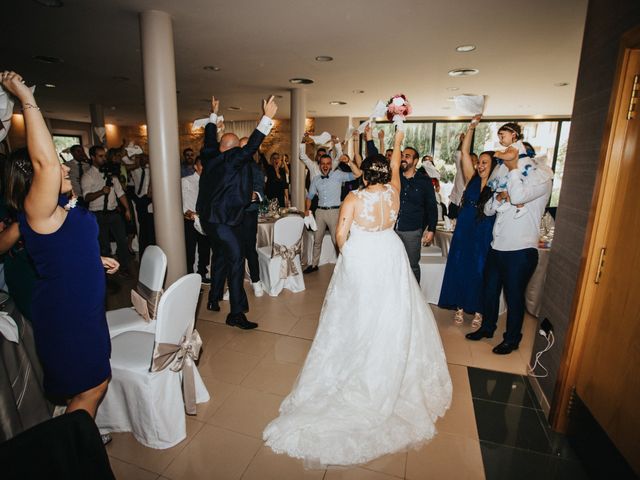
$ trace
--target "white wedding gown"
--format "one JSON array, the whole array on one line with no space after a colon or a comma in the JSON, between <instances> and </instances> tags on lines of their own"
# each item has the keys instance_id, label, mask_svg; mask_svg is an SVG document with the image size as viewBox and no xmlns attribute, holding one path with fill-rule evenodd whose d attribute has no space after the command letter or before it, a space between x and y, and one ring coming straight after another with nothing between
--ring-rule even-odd
<instances>
[{"instance_id":1,"label":"white wedding gown","mask_svg":"<svg viewBox=\"0 0 640 480\"><path fill-rule=\"evenodd\" d=\"M389 184L377 192L356 191L356 209L349 237L338 260L326 294L316 335L303 368L292 391L284 400L280 408L280 415L267 426L263 434L264 440L274 451L305 460L306 466L349 465L365 463L379 456L419 445L436 435L435 422L450 406L452 386L442 345L435 321L412 272L403 244L393 229L399 202L397 193Z\"/></svg>"}]
</instances>

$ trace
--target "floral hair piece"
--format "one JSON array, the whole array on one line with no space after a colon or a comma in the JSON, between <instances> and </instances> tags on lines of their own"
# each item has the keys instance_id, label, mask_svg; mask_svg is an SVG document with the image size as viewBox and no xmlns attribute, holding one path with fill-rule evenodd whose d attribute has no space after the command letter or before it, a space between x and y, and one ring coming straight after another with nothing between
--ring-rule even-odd
<instances>
[{"instance_id":1,"label":"floral hair piece","mask_svg":"<svg viewBox=\"0 0 640 480\"><path fill-rule=\"evenodd\" d=\"M369 167L369 171L370 170L383 173L389 173L389 168L387 165L373 164Z\"/></svg>"}]
</instances>

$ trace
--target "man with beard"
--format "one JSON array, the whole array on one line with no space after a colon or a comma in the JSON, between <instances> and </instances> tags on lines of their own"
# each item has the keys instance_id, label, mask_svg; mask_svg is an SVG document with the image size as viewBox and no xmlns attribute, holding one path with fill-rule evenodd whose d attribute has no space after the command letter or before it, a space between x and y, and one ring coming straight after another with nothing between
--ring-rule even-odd
<instances>
[{"instance_id":1,"label":"man with beard","mask_svg":"<svg viewBox=\"0 0 640 480\"><path fill-rule=\"evenodd\" d=\"M91 166L90 161L86 154L84 148L78 144L70 147L69 151L73 158L66 163L70 170L69 176L72 186L72 190L81 205L86 206L86 203L84 202L83 193L81 185L81 180L84 174L88 171Z\"/></svg>"}]
</instances>

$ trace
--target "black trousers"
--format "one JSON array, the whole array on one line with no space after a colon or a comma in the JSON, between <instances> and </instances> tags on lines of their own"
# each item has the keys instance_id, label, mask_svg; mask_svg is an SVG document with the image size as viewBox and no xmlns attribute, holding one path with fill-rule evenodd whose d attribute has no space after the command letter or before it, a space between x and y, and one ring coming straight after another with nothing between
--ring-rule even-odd
<instances>
[{"instance_id":1,"label":"black trousers","mask_svg":"<svg viewBox=\"0 0 640 480\"><path fill-rule=\"evenodd\" d=\"M203 278L206 277L211 255L211 247L209 241L206 236L199 233L194 226L194 221L185 219L184 225L187 267L187 273L193 273L194 269L196 246L198 250L198 258L197 273L201 275Z\"/></svg>"},{"instance_id":2,"label":"black trousers","mask_svg":"<svg viewBox=\"0 0 640 480\"><path fill-rule=\"evenodd\" d=\"M135 197L135 205L139 226L138 238L139 246L139 254L141 259L143 254L143 253L147 246L155 244L155 239L154 218L152 213L149 213L148 208L151 203L151 199L145 195L144 197Z\"/></svg>"},{"instance_id":3,"label":"black trousers","mask_svg":"<svg viewBox=\"0 0 640 480\"><path fill-rule=\"evenodd\" d=\"M258 210L254 211L246 211L244 217L242 225L242 237L244 245L244 251L248 265L252 284L260 280L258 257L256 247L258 219Z\"/></svg>"},{"instance_id":4,"label":"black trousers","mask_svg":"<svg viewBox=\"0 0 640 480\"><path fill-rule=\"evenodd\" d=\"M116 254L123 270L128 268L130 260L124 221L120 214L117 210L103 212L101 211L92 212L95 214L99 228L99 241L101 256L106 256L111 257L111 251L110 240L111 236L115 240L117 247Z\"/></svg>"},{"instance_id":5,"label":"black trousers","mask_svg":"<svg viewBox=\"0 0 640 480\"><path fill-rule=\"evenodd\" d=\"M244 279L244 244L242 236L242 224L235 226L231 226L223 224L214 224L206 222L200 222L211 243L214 254L214 260L211 287L209 293L209 302L217 303L222 298L223 294L225 279L228 281L230 302L230 311L231 315L246 312L250 309L243 283Z\"/></svg>"}]
</instances>

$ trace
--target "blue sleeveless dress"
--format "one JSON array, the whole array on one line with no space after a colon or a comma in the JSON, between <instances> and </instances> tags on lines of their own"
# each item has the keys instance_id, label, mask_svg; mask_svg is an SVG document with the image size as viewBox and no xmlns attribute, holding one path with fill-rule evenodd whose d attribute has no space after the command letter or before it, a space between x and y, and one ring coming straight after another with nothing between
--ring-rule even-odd
<instances>
[{"instance_id":1,"label":"blue sleeveless dress","mask_svg":"<svg viewBox=\"0 0 640 480\"><path fill-rule=\"evenodd\" d=\"M450 247L441 291L438 306L447 309L462 308L468 313L483 313L483 276L485 263L492 239L492 234L495 216L485 217L481 220L478 219L476 206L480 196L481 180L479 176L475 175L468 184L465 190L455 229Z\"/></svg>"},{"instance_id":2,"label":"blue sleeveless dress","mask_svg":"<svg viewBox=\"0 0 640 480\"><path fill-rule=\"evenodd\" d=\"M39 234L30 228L23 213L19 213L20 231L25 241L25 246L34 263L38 276L32 298L32 322L37 351L43 367L45 391L50 395L68 397L98 386L111 375L110 361L111 345L105 313L105 272L101 261L98 240L98 225L94 215L79 205L69 211L64 222L56 232L49 234ZM67 198L60 197L60 205L67 204Z\"/></svg>"}]
</instances>

